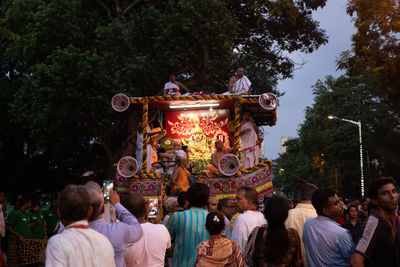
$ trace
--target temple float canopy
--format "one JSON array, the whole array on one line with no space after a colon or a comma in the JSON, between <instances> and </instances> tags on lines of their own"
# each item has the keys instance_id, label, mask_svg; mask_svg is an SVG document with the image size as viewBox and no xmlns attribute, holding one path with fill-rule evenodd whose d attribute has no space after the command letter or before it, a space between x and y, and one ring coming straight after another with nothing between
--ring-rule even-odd
<instances>
[{"instance_id":1,"label":"temple float canopy","mask_svg":"<svg viewBox=\"0 0 400 267\"><path fill-rule=\"evenodd\" d=\"M117 94L112 101L113 108L118 111L123 111L129 108L142 113L143 137L143 164L138 169L142 171L129 177L123 177L117 173L116 184L116 189L123 194L131 191L141 193L147 199L155 197L161 199L160 203L166 199L166 194L169 177L160 173L147 172L147 147L149 120L149 111L160 111L160 118L166 132L166 138L171 138L189 147L192 170L192 175L195 181L205 183L210 187L211 194L215 195L219 198L233 198L236 193L236 189L243 186L254 186L261 197L266 194L272 194L273 188L271 178L271 172L272 166L270 161L266 160L248 169L241 168L235 175L227 177L220 172L204 172L204 164L210 161L210 156L213 150L215 140L219 140L233 148L235 156L239 157L240 145L240 117L245 112L249 111L257 126L272 126L276 124L277 118L277 99L273 94L253 95L249 96L229 95L164 96L128 97L122 94Z\"/></svg>"},{"instance_id":2,"label":"temple float canopy","mask_svg":"<svg viewBox=\"0 0 400 267\"><path fill-rule=\"evenodd\" d=\"M199 110L206 110L211 107L214 109L225 109L234 110L236 101L240 106L241 113L248 111L252 113L252 116L258 126L273 126L276 124L277 116L276 109L268 110L261 107L259 103L259 99L260 95L242 96L220 95L208 96L182 96L178 97L174 96L160 96L138 97L130 97L129 100L134 110L142 110L143 103L147 102L149 109L158 109L162 112L180 111L184 111L185 109L194 111Z\"/></svg>"}]
</instances>

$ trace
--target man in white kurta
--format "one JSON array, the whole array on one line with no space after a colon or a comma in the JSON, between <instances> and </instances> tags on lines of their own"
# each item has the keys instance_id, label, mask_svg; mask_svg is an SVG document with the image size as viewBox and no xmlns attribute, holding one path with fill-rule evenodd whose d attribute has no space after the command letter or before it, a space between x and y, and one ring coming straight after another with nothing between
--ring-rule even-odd
<instances>
[{"instance_id":1,"label":"man in white kurta","mask_svg":"<svg viewBox=\"0 0 400 267\"><path fill-rule=\"evenodd\" d=\"M242 254L243 255L245 251L249 236L255 227L267 224L267 222L263 215L258 209L258 196L257 192L254 188L246 187L240 187L237 192L236 201L239 211L243 213L237 217L234 222L231 236L231 240L237 243Z\"/></svg>"},{"instance_id":2,"label":"man in white kurta","mask_svg":"<svg viewBox=\"0 0 400 267\"><path fill-rule=\"evenodd\" d=\"M255 165L258 161L259 154L258 156L259 149L257 149L257 141L258 139L255 124L250 116L250 112L245 112L243 115L243 119L241 123L241 130L240 134L241 138L241 160L243 168L249 168Z\"/></svg>"},{"instance_id":3,"label":"man in white kurta","mask_svg":"<svg viewBox=\"0 0 400 267\"><path fill-rule=\"evenodd\" d=\"M166 84L165 82L163 93L164 96L180 96L182 95L180 91L181 90L185 91L186 92L185 95L191 94L190 93L190 92L186 86L182 83L176 80L176 76L174 75L170 75L169 81Z\"/></svg>"},{"instance_id":4,"label":"man in white kurta","mask_svg":"<svg viewBox=\"0 0 400 267\"><path fill-rule=\"evenodd\" d=\"M114 252L111 244L107 238L103 235L94 230L88 228L88 223L87 219L91 216L92 210L90 206L88 193L82 186L72 185L68 185L62 191L59 197L58 204L58 212L61 218L61 221L65 227L64 231L51 237L47 243L46 252L46 267L61 267L65 266L84 267L115 267L114 256Z\"/></svg>"},{"instance_id":5,"label":"man in white kurta","mask_svg":"<svg viewBox=\"0 0 400 267\"><path fill-rule=\"evenodd\" d=\"M110 242L105 236L92 229L84 228L88 226L88 222L86 220L82 220L73 223L65 227L64 231L60 234L54 235L48 242L46 250L46 267L76 266L76 267L80 266L84 267L91 266L115 266L114 259L114 252Z\"/></svg>"},{"instance_id":6,"label":"man in white kurta","mask_svg":"<svg viewBox=\"0 0 400 267\"><path fill-rule=\"evenodd\" d=\"M159 267L163 267L166 253L166 250L171 247L171 237L166 227L162 224L155 224L148 222L147 211L144 198L138 195L129 195L125 203L128 210L137 217L141 225L143 232L143 236L138 242L127 248L125 255L126 267L144 266Z\"/></svg>"},{"instance_id":7,"label":"man in white kurta","mask_svg":"<svg viewBox=\"0 0 400 267\"><path fill-rule=\"evenodd\" d=\"M231 77L229 81L228 92L227 92L223 94L242 95L251 95L251 92L250 87L252 83L251 82L244 74L244 68L238 68L236 72L236 76Z\"/></svg>"}]
</instances>

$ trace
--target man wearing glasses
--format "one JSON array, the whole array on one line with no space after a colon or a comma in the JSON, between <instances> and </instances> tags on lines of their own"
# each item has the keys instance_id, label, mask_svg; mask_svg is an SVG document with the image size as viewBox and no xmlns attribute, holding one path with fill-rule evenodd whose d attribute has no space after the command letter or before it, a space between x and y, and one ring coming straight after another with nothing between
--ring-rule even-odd
<instances>
[{"instance_id":1,"label":"man wearing glasses","mask_svg":"<svg viewBox=\"0 0 400 267\"><path fill-rule=\"evenodd\" d=\"M232 199L226 198L219 200L217 207L217 210L223 214L225 219L225 237L229 239L230 239L230 220L234 214L235 212L235 207L233 202Z\"/></svg>"}]
</instances>

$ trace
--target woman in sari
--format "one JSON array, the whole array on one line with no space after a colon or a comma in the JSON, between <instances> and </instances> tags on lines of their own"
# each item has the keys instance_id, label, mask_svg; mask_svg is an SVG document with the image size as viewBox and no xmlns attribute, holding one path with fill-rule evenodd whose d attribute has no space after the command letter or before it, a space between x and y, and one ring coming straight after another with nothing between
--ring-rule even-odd
<instances>
[{"instance_id":1,"label":"woman in sari","mask_svg":"<svg viewBox=\"0 0 400 267\"><path fill-rule=\"evenodd\" d=\"M289 201L283 197L274 196L265 204L264 213L265 218L268 222L268 226L256 227L250 235L249 240L244 255L245 261L249 266L272 267L305 267L301 256L301 249L300 240L297 232L294 228L287 229L284 224L285 221L288 216L289 205Z\"/></svg>"},{"instance_id":2,"label":"woman in sari","mask_svg":"<svg viewBox=\"0 0 400 267\"><path fill-rule=\"evenodd\" d=\"M224 217L221 213L217 212L212 212L207 215L205 227L210 234L210 238L207 240L202 242L197 246L194 267L216 267L220 266L233 267L242 267L246 266L243 260L238 246L235 242L228 239L223 236L222 232L225 227L225 222Z\"/></svg>"}]
</instances>

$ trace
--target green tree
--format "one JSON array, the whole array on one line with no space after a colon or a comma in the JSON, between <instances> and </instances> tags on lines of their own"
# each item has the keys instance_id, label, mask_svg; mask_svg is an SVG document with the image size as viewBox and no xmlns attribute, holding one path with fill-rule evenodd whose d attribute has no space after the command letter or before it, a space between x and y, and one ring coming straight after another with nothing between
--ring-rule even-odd
<instances>
[{"instance_id":1,"label":"green tree","mask_svg":"<svg viewBox=\"0 0 400 267\"><path fill-rule=\"evenodd\" d=\"M236 61L235 53L248 62L247 66L257 77L257 84L268 90L273 90L277 78L290 76L293 66L283 51L300 50L310 52L326 42L326 36L309 12L325 5L325 0L290 1L286 0L272 1L146 1L16 0L10 0L5 11L6 27L22 37L18 40L1 44L1 82L7 89L2 94L1 118L7 120L7 127L1 129L1 155L6 173L3 177L12 176L18 177L18 186L29 188L31 184L60 187L68 181L77 180L80 174L89 169L102 170L108 178L115 172L112 166L122 155L131 153L134 147L126 140L136 129L139 114L131 111L120 114L115 113L110 106L110 98L120 91L132 96L154 95L160 91L170 72L178 73L181 79L194 89L209 89L220 92L225 91L230 72Z\"/></svg>"},{"instance_id":2,"label":"green tree","mask_svg":"<svg viewBox=\"0 0 400 267\"><path fill-rule=\"evenodd\" d=\"M296 63L289 58L288 52L300 51L310 53L328 41L325 32L318 27L318 23L312 19L311 11L324 6L327 0L307 0L297 1L289 0L267 1L254 0L250 1L236 0L178 1L135 1L131 0L109 1L97 0L109 19L119 30L124 39L129 51L140 51L142 57L149 53L149 59L154 59L153 67L162 66L158 73L163 73L165 78L170 71L181 75L188 87L203 88L220 92L226 90L228 78L227 74L235 70L231 68L232 54L234 50L241 57L246 57L247 69L258 69L263 71L267 80L271 79L292 77L292 73ZM146 85L146 89L154 85L154 79L149 79L153 85ZM156 54L157 49L164 52Z\"/></svg>"},{"instance_id":3,"label":"green tree","mask_svg":"<svg viewBox=\"0 0 400 267\"><path fill-rule=\"evenodd\" d=\"M377 83L373 80L367 80L361 77L354 77L342 76L336 79L328 76L324 82L318 81L314 86L315 103L306 109L305 120L299 130L299 138L287 143L289 151L278 158L278 166L298 175L320 186L336 185L335 176L339 176L339 189L345 196L357 196L360 191L360 173L359 150L358 127L350 123L338 121L331 121L326 118L330 115L362 122L362 132L364 148L364 155L368 155L364 159L366 187L370 178L380 174L393 176L397 179L397 170L400 166L396 162L399 158L398 148L399 134L393 131L397 124L391 115L390 110L383 100L370 92ZM323 175L318 168L313 167L313 157L319 157L323 153L325 161Z\"/></svg>"},{"instance_id":4,"label":"green tree","mask_svg":"<svg viewBox=\"0 0 400 267\"><path fill-rule=\"evenodd\" d=\"M285 144L287 148L287 152L283 154L276 160L277 168L274 169L275 179L274 177L273 183L275 190L283 192L288 196L293 199L297 198L298 188L304 183L291 175L284 172L279 174L279 169L283 169L284 171L288 171L308 181L319 181L319 184L323 184L323 181L321 181L321 177L318 172L309 167L313 164L310 156L304 153L306 152L301 148L300 138L288 140Z\"/></svg>"},{"instance_id":5,"label":"green tree","mask_svg":"<svg viewBox=\"0 0 400 267\"><path fill-rule=\"evenodd\" d=\"M19 36L8 29L1 25L5 24L6 20L4 17L4 13L5 7L6 2L2 2L1 4L0 2L0 40L4 39L5 40L15 40L19 38Z\"/></svg>"},{"instance_id":6,"label":"green tree","mask_svg":"<svg viewBox=\"0 0 400 267\"><path fill-rule=\"evenodd\" d=\"M352 49L348 51L343 52L338 62L338 67L348 70L350 75L361 75L368 76L375 75L378 82L376 88L370 88L376 93L383 98L390 108L398 114L400 113L400 19L400 7L397 0L349 0L347 8L347 12L353 19L357 31L352 37Z\"/></svg>"}]
</instances>

